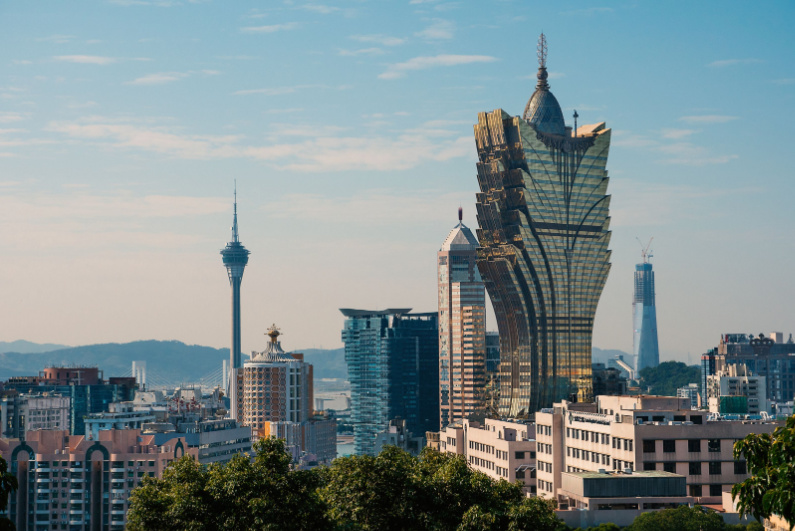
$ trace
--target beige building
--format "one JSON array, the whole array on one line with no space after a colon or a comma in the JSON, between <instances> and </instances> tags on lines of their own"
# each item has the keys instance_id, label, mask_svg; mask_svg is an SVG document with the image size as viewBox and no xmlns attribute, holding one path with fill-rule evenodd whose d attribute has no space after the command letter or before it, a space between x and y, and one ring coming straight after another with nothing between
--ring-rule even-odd
<instances>
[{"instance_id":1,"label":"beige building","mask_svg":"<svg viewBox=\"0 0 795 531\"><path fill-rule=\"evenodd\" d=\"M10 496L8 514L18 531L34 531L74 530L87 531L102 530L121 531L125 527L129 493L140 483L143 477L160 477L168 464L185 454L197 457L198 449L188 447L184 437L176 436L159 445L154 443L155 435L144 435L137 429L99 431L98 440L92 441L83 436L70 436L66 430L29 431L25 439L0 439L0 455L9 462L9 470L18 480L19 488Z\"/></svg>"},{"instance_id":2,"label":"beige building","mask_svg":"<svg viewBox=\"0 0 795 531\"><path fill-rule=\"evenodd\" d=\"M0 401L0 427L3 437L12 438L18 438L27 431L38 430L55 430L70 429L71 398L59 395L31 394L24 394L3 397Z\"/></svg>"},{"instance_id":3,"label":"beige building","mask_svg":"<svg viewBox=\"0 0 795 531\"><path fill-rule=\"evenodd\" d=\"M531 423L514 422L491 419L485 419L483 424L474 421L464 420L449 426L439 432L439 451L465 455L471 467L497 480L502 479L511 482L519 481L523 483L525 492L529 495L536 493L536 442L534 438L534 427Z\"/></svg>"},{"instance_id":4,"label":"beige building","mask_svg":"<svg viewBox=\"0 0 795 531\"><path fill-rule=\"evenodd\" d=\"M486 387L485 288L476 265L476 250L479 245L474 235L462 222L462 212L459 207L459 222L448 235L437 255L439 324L439 411L440 429L484 408L483 391Z\"/></svg>"},{"instance_id":5,"label":"beige building","mask_svg":"<svg viewBox=\"0 0 795 531\"><path fill-rule=\"evenodd\" d=\"M643 396L598 396L595 403L571 403L563 401L536 413L537 479L539 496L561 501L562 473L610 471L662 471L686 476L687 494L703 504L722 504L722 492L730 490L732 486L748 477L744 461L735 462L732 454L734 442L751 433L769 433L783 423L758 420L717 420L704 411L691 410L688 398Z\"/></svg>"}]
</instances>

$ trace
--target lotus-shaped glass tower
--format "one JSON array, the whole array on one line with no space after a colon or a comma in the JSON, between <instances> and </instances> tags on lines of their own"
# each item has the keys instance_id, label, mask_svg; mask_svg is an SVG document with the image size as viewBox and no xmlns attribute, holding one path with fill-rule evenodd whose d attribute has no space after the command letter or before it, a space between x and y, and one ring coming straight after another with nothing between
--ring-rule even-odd
<instances>
[{"instance_id":1,"label":"lotus-shaped glass tower","mask_svg":"<svg viewBox=\"0 0 795 531\"><path fill-rule=\"evenodd\" d=\"M522 117L509 115L501 109L479 113L474 130L479 160L477 166L480 191L477 195L479 244L477 264L494 308L500 336L500 414L508 416L531 415L561 399L588 401L592 399L591 353L594 316L610 268L608 180L606 166L611 133L604 123L577 127L575 110L573 128L566 126L560 106L550 90L546 65L546 40L540 36L538 82Z\"/></svg>"}]
</instances>

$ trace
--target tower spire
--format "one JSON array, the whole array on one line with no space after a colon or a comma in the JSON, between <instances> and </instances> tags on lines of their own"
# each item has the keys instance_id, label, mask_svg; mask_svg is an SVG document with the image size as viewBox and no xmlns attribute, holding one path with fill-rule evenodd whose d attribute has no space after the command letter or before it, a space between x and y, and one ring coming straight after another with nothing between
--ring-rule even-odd
<instances>
[{"instance_id":1,"label":"tower spire","mask_svg":"<svg viewBox=\"0 0 795 531\"><path fill-rule=\"evenodd\" d=\"M537 49L537 53L539 65L538 74L537 72L538 83L536 88L542 90L549 90L549 84L547 83L548 73L546 68L547 50L547 41L544 33L542 32L539 38Z\"/></svg>"},{"instance_id":2,"label":"tower spire","mask_svg":"<svg viewBox=\"0 0 795 531\"><path fill-rule=\"evenodd\" d=\"M237 243L239 240L238 226L237 217L237 211L236 188L236 180L235 178L234 191L234 213L232 230L233 232L233 242Z\"/></svg>"}]
</instances>

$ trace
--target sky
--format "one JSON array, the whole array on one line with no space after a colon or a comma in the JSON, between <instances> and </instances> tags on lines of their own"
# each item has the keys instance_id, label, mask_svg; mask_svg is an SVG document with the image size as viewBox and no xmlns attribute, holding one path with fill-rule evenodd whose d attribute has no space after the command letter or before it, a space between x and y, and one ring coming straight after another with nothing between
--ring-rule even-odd
<instances>
[{"instance_id":1,"label":"sky","mask_svg":"<svg viewBox=\"0 0 795 531\"><path fill-rule=\"evenodd\" d=\"M726 332L795 332L793 220L793 163L795 92L795 4L788 1L750 2L345 0L310 3L295 1L80 0L72 2L0 0L0 338L75 345L171 338L191 344L227 347L230 335L230 290L219 252L230 238L233 192L236 180L241 241L252 252L242 285L243 351L264 350L268 325L279 325L285 349L340 347L341 308L436 310L436 253L463 207L465 224L475 229L476 157L472 128L478 113L499 108L519 116L535 87L537 35L546 33L551 87L569 123L576 108L580 125L605 121L614 133L609 157L612 267L597 313L593 346L632 351L632 277L644 245L652 238L661 359L694 362Z\"/></svg>"}]
</instances>

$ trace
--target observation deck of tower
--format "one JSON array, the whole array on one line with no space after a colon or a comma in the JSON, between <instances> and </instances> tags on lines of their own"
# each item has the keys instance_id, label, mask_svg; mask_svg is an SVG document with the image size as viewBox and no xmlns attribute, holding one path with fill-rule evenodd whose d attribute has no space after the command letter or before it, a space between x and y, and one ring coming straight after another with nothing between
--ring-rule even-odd
<instances>
[{"instance_id":1,"label":"observation deck of tower","mask_svg":"<svg viewBox=\"0 0 795 531\"><path fill-rule=\"evenodd\" d=\"M234 211L232 230L232 241L228 242L225 248L220 251L224 265L227 271L232 293L232 321L230 355L230 375L235 376L235 369L242 368L241 339L240 296L240 288L244 271L250 252L242 244L239 239L237 213L236 189L235 188ZM230 384L228 391L229 400L234 400L236 396L235 390L236 386ZM234 403L230 407L231 412L237 412ZM230 382L236 381L234 377L230 377Z\"/></svg>"},{"instance_id":2,"label":"observation deck of tower","mask_svg":"<svg viewBox=\"0 0 795 531\"><path fill-rule=\"evenodd\" d=\"M592 397L591 351L594 316L610 268L608 179L606 166L611 134L604 122L577 127L577 112L573 112L574 127L566 126L562 111L548 84L546 37L542 34L538 42L538 83L521 116L512 116L501 109L479 113L474 131L478 155L477 176L480 192L476 196L479 244L477 264L493 306L500 336L500 414L507 416L528 416L562 399L590 401Z\"/></svg>"}]
</instances>

